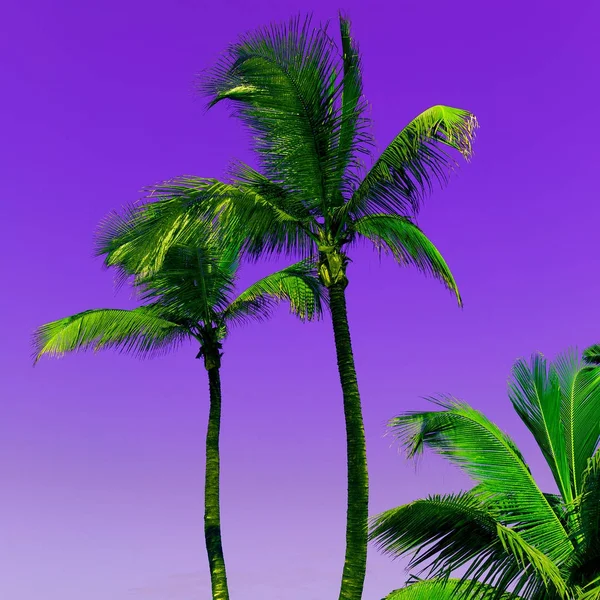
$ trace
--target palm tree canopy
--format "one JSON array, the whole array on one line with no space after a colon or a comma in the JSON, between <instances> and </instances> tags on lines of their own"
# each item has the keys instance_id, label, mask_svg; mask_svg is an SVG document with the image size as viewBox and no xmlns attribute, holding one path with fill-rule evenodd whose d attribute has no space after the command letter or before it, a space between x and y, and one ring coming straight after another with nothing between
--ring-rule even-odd
<instances>
[{"instance_id":1,"label":"palm tree canopy","mask_svg":"<svg viewBox=\"0 0 600 600\"><path fill-rule=\"evenodd\" d=\"M406 449L409 457L417 456L427 447L442 455L470 476L476 485L467 492L430 497L384 512L373 519L370 536L383 551L392 555L413 554L410 566L427 564L433 576L447 576L457 568L470 564L462 580L465 586L492 583L498 598L512 585L514 592L528 598L559 598L568 594L600 591L596 578L600 577L600 492L599 488L600 462L600 367L581 365L575 352L569 351L550 363L539 354L533 355L529 363L521 360L514 365L507 391L514 408L537 442L557 484L559 494L543 493L537 485L525 460L512 440L480 412L461 401L448 397L432 400L443 410L406 413L390 420L390 431Z\"/></svg>"},{"instance_id":2,"label":"palm tree canopy","mask_svg":"<svg viewBox=\"0 0 600 600\"><path fill-rule=\"evenodd\" d=\"M218 343L226 336L228 328L248 321L267 318L278 303L285 300L289 303L291 312L304 321L321 317L326 301L324 291L316 275L315 265L305 260L260 279L236 296L235 285L239 264L236 249L230 245L222 244L210 229L205 228L203 242L198 246L172 246L166 254L161 269L155 272L134 272L126 259L113 265L118 268L120 281L131 280L144 305L132 310L106 309L88 310L47 324L37 329L34 335L35 362L44 355L61 355L67 352L90 349L97 350L112 347L139 355L149 355L164 351L187 339L196 339L203 345L209 341L207 337ZM122 217L114 216L114 226L123 226Z\"/></svg>"},{"instance_id":3,"label":"palm tree canopy","mask_svg":"<svg viewBox=\"0 0 600 600\"><path fill-rule=\"evenodd\" d=\"M304 258L338 252L358 238L385 243L400 264L410 264L440 279L461 301L451 274L443 259L412 220L436 182L446 184L450 172L457 166L453 151L469 159L476 123L475 117L467 111L442 105L432 107L413 119L379 156L370 169L365 169L361 157L372 157L372 141L366 101L363 96L359 54L347 19L340 17L341 52L324 27L313 27L309 18L257 30L230 46L217 65L201 78L199 88L208 98L210 107L227 99L237 116L252 133L253 147L258 158L258 170L238 162L233 165L228 182L190 176L180 177L148 189L148 202L131 209L126 217L138 225L116 236L114 231L98 236L98 254L105 255L107 265L128 253L146 268L158 269L170 244L186 244L194 238L202 220L218 217L231 241L243 239L243 251L253 258L268 253L300 254Z\"/></svg>"}]
</instances>

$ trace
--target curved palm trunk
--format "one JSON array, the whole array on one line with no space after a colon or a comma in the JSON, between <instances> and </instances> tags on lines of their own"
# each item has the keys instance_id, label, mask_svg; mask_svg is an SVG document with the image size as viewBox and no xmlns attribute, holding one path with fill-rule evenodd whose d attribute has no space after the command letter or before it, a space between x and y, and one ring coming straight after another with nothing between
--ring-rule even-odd
<instances>
[{"instance_id":1,"label":"curved palm trunk","mask_svg":"<svg viewBox=\"0 0 600 600\"><path fill-rule=\"evenodd\" d=\"M366 570L368 523L368 475L365 437L360 398L348 324L345 294L345 283L339 282L331 285L328 289L334 334L338 368L342 388L347 444L348 493L346 536L346 551L339 600L361 600Z\"/></svg>"},{"instance_id":2,"label":"curved palm trunk","mask_svg":"<svg viewBox=\"0 0 600 600\"><path fill-rule=\"evenodd\" d=\"M206 443L205 496L205 507L204 522L205 540L210 569L212 593L213 600L229 600L229 596L221 537L220 512L220 465L219 442L221 411L221 386L219 365L207 369L209 381L210 404Z\"/></svg>"}]
</instances>

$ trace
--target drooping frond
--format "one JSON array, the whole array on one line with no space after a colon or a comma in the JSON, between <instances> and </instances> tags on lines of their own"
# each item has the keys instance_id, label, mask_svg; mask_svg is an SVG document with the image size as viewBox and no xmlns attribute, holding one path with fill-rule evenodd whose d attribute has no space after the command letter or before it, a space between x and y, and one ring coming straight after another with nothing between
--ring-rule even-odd
<instances>
[{"instance_id":1,"label":"drooping frond","mask_svg":"<svg viewBox=\"0 0 600 600\"><path fill-rule=\"evenodd\" d=\"M88 310L63 319L51 322L38 328L35 333L33 342L36 362L43 356L61 356L68 352L92 349L96 351L107 348L117 348L122 351L139 355L152 355L176 346L191 335L185 325L169 321L155 307L140 307L132 310L106 309Z\"/></svg>"},{"instance_id":2,"label":"drooping frond","mask_svg":"<svg viewBox=\"0 0 600 600\"><path fill-rule=\"evenodd\" d=\"M416 213L425 197L431 192L435 181L443 185L447 183L449 174L458 164L446 150L452 149L458 151L467 160L472 154L472 142L477 125L476 116L465 110L439 105L428 109L409 123L387 147L365 177L344 210L350 216L356 217L376 213L397 213L407 215Z\"/></svg>"},{"instance_id":3,"label":"drooping frond","mask_svg":"<svg viewBox=\"0 0 600 600\"><path fill-rule=\"evenodd\" d=\"M408 265L415 266L418 270L439 280L456 296L459 306L463 305L457 285L449 268L439 251L421 230L409 218L396 215L375 214L360 218L352 224L352 230L362 236L370 240L380 252L383 250L391 252L397 262L401 265Z\"/></svg>"},{"instance_id":4,"label":"drooping frond","mask_svg":"<svg viewBox=\"0 0 600 600\"><path fill-rule=\"evenodd\" d=\"M512 379L508 385L509 397L517 413L534 437L544 456L552 472L560 493L566 502L571 502L574 496L571 482L569 465L565 448L565 438L561 416L561 402L560 383L555 371L547 363L546 359L539 353L531 357L530 364L523 360L518 360L512 368Z\"/></svg>"},{"instance_id":5,"label":"drooping frond","mask_svg":"<svg viewBox=\"0 0 600 600\"><path fill-rule=\"evenodd\" d=\"M461 592L457 597L470 598L478 583L493 584L489 598L500 598L511 585L517 591L526 589L540 577L548 586L564 591L565 584L556 566L538 550L533 547L516 531L508 528L498 522L477 496L466 491L458 494L436 495L387 511L373 519L370 536L383 551L398 556L409 552L413 554L409 568L427 564L430 574L435 577L444 576L465 565L470 564L461 580Z\"/></svg>"},{"instance_id":6,"label":"drooping frond","mask_svg":"<svg viewBox=\"0 0 600 600\"><path fill-rule=\"evenodd\" d=\"M461 587L461 580L449 578L450 579L419 579L405 587L395 590L386 596L383 600L458 600ZM473 586L469 598L472 600L488 600L496 595L493 587L476 582L473 582ZM524 600L516 595L509 593L504 593L499 600Z\"/></svg>"},{"instance_id":7,"label":"drooping frond","mask_svg":"<svg viewBox=\"0 0 600 600\"><path fill-rule=\"evenodd\" d=\"M595 345L591 346L584 350L583 355L583 359L586 364L596 365L600 365L600 343Z\"/></svg>"},{"instance_id":8,"label":"drooping frond","mask_svg":"<svg viewBox=\"0 0 600 600\"><path fill-rule=\"evenodd\" d=\"M313 27L309 16L302 22L298 17L285 24L265 27L245 35L229 47L216 66L201 77L199 89L210 99L209 107L225 99L233 102L235 115L250 129L263 171L268 178L292 190L303 191L307 200L321 203L328 197L331 180L337 166L333 140L336 135L338 115L331 113L332 100L329 83L339 61L338 51L324 29Z\"/></svg>"},{"instance_id":9,"label":"drooping frond","mask_svg":"<svg viewBox=\"0 0 600 600\"><path fill-rule=\"evenodd\" d=\"M261 279L242 292L229 306L223 313L225 322L242 323L251 319L259 320L268 317L275 306L282 301L289 302L291 312L303 320L312 320L321 316L327 299L324 289L317 275L314 262L304 260Z\"/></svg>"},{"instance_id":10,"label":"drooping frond","mask_svg":"<svg viewBox=\"0 0 600 600\"><path fill-rule=\"evenodd\" d=\"M576 350L571 350L559 356L552 362L558 377L561 394L561 416L566 442L566 452L569 465L574 497L580 494L582 475L597 445L600 438L600 367L594 366L581 366Z\"/></svg>"},{"instance_id":11,"label":"drooping frond","mask_svg":"<svg viewBox=\"0 0 600 600\"><path fill-rule=\"evenodd\" d=\"M481 413L465 403L452 398L433 400L442 407L442 411L406 413L390 420L390 431L407 449L409 457L421 452L426 445L458 466L473 479L491 496L510 496L514 502L511 525L521 534L526 542L538 549L559 565L573 552L573 545L562 523L535 482L530 471L517 447L511 439Z\"/></svg>"}]
</instances>

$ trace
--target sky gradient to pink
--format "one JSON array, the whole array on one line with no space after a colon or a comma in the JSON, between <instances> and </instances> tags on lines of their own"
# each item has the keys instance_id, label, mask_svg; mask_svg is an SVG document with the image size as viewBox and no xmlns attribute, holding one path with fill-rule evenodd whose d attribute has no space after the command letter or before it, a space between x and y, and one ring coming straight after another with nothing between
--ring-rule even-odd
<instances>
[{"instance_id":1,"label":"sky gradient to pink","mask_svg":"<svg viewBox=\"0 0 600 600\"><path fill-rule=\"evenodd\" d=\"M74 355L32 366L30 339L35 326L89 308L134 306L126 290L115 294L112 276L93 255L93 231L106 213L139 198L141 187L184 173L220 178L233 158L250 159L245 131L221 106L207 112L193 90L194 76L244 31L313 10L315 22L330 20L335 35L338 7L349 14L363 57L365 92L370 102L379 152L411 118L436 103L471 109L480 121L473 160L427 201L418 222L452 267L466 305L462 311L441 285L362 248L352 255L348 296L350 322L363 401L371 481L371 514L432 493L458 491L470 482L438 457L427 456L417 470L383 437L386 421L400 412L426 408L423 396L450 392L482 410L517 440L544 490L553 490L550 474L507 400L506 381L514 360L538 350L551 357L568 348L600 342L598 84L598 2L479 1L289 2L107 0L103 2L12 0L3 7L0 23L0 164L4 232L2 259L3 291L0 399L0 598L14 600L204 600L210 597L202 527L203 457L208 401L206 374L191 345L165 358L142 361L112 352ZM330 322L301 325L282 308L272 321L233 331L223 350L222 526L232 599L253 600L325 600L337 597L343 559L346 485L343 413ZM377 600L406 581L404 564L371 551L364 598ZM241 286L286 263L243 267Z\"/></svg>"}]
</instances>

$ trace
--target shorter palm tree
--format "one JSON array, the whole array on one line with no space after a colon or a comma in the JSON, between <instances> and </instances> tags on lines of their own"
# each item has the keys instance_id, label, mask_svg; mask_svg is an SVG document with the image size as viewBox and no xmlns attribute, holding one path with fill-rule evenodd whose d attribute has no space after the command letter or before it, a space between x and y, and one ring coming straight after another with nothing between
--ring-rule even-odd
<instances>
[{"instance_id":1,"label":"shorter palm tree","mask_svg":"<svg viewBox=\"0 0 600 600\"><path fill-rule=\"evenodd\" d=\"M34 337L35 362L45 355L62 355L67 352L91 349L98 350L114 347L133 354L146 355L172 349L185 340L192 339L201 344L197 358L202 358L208 375L210 404L206 444L205 501L204 529L211 576L213 600L228 600L229 596L221 537L219 493L220 458L219 445L221 410L221 348L229 326L266 318L277 303L284 300L289 302L292 312L302 319L310 320L321 315L324 298L314 266L307 262L301 262L261 279L235 297L234 286L237 276L239 247L226 246L218 241L215 232L210 232L199 247L172 247L161 270L151 275L133 274L125 264L118 265L122 279L134 275L134 287L141 292L141 298L147 304L131 310L105 309L88 310L47 324L37 330ZM117 228L125 225L115 215L111 225Z\"/></svg>"},{"instance_id":2,"label":"shorter palm tree","mask_svg":"<svg viewBox=\"0 0 600 600\"><path fill-rule=\"evenodd\" d=\"M465 575L453 584L458 597L479 597L468 594L486 593L481 597L499 599L508 593L530 600L579 599L600 598L600 388L600 367L581 364L575 352L568 352L549 365L542 355L534 355L530 363L520 360L515 364L509 384L509 397L516 412L534 437L556 482L558 494L541 492L527 464L511 438L479 412L463 402L448 397L434 400L443 410L406 413L390 421L390 431L404 444L409 457L418 456L426 446L443 456L463 470L476 484L472 489L456 494L430 496L382 513L372 519L370 536L384 552L394 555L413 554L409 567L428 564L431 577L442 579L434 584L442 584L455 570L468 565ZM391 596L394 600L411 596Z\"/></svg>"}]
</instances>

